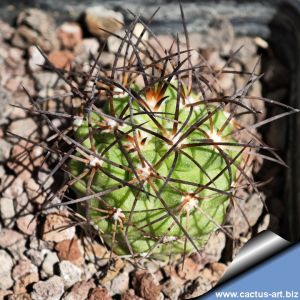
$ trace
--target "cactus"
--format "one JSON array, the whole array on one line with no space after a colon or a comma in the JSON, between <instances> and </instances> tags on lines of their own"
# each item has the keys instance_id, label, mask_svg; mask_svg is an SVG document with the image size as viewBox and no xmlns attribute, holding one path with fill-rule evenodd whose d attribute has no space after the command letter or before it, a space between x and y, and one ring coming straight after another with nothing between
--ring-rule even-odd
<instances>
[{"instance_id":1,"label":"cactus","mask_svg":"<svg viewBox=\"0 0 300 300\"><path fill-rule=\"evenodd\" d=\"M195 106L190 105L199 102L199 94L193 93L185 97L185 87L177 81L172 83L164 82L147 85L147 91L143 93L138 85L127 92L112 96L111 101L106 103L102 114L92 113L90 122L93 133L89 136L88 120L84 120L75 133L76 140L93 153L88 156L77 155L85 161L72 159L69 164L71 174L76 178L86 170L89 170L88 174L76 182L73 187L79 195L83 196L91 193L100 197L91 199L88 215L98 226L104 240L112 246L112 232L115 232L115 244L112 249L118 254L143 253L149 252L167 254L171 246L173 252L183 253L202 246L210 233L217 228L224 220L229 202L230 190L236 176L236 168L234 164L238 151L222 149L222 143L237 145L231 136L232 126L221 105L217 107L200 102ZM129 102L134 94L136 101Z\"/></svg>"},{"instance_id":2,"label":"cactus","mask_svg":"<svg viewBox=\"0 0 300 300\"><path fill-rule=\"evenodd\" d=\"M78 212L85 216L87 224L95 224L103 241L118 255L147 256L154 254L161 258L171 254L185 254L202 248L213 231L221 230L230 236L230 232L223 226L229 206L237 200L236 193L242 176L257 193L257 187L249 175L249 157L257 155L256 149L271 150L247 128L240 125L235 117L237 108L242 108L245 113L258 114L243 102L244 98L278 105L289 111L278 118L298 111L286 105L267 99L247 95L254 82L261 77L254 72L249 73L245 86L229 94L221 89L217 79L222 74L239 72L223 69L215 72L206 64L193 66L183 11L180 5L183 20L187 49L182 51L178 38L174 40L173 49L165 49L156 41L163 53L150 43L144 42L142 37L147 32L153 35L147 24L143 23L138 17L128 26L124 37L120 37L121 43L111 70L101 66L101 50L88 73L71 71L67 74L51 65L44 53L46 61L69 86L73 97L81 100L79 110L65 108L64 113L45 112L39 103L32 101L36 112L41 114L54 131L56 139L51 151L58 155L59 161L50 176L63 167L68 177L67 182L49 200L57 195L67 199L62 205L76 204ZM59 116L73 121L69 128L61 130L55 126L48 115ZM134 36L134 28L139 21L145 28L138 36ZM277 155L268 159L284 164ZM255 126L263 125L277 118L272 117ZM242 140L238 137L241 131L247 134ZM72 189L76 195L68 194L68 188ZM119 57L125 51L124 58Z\"/></svg>"}]
</instances>

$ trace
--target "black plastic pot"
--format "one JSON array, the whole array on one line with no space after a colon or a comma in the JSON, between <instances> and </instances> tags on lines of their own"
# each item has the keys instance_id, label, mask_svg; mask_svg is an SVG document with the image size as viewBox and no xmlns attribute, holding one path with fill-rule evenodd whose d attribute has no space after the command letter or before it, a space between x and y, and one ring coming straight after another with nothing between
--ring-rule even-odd
<instances>
[{"instance_id":1,"label":"black plastic pot","mask_svg":"<svg viewBox=\"0 0 300 300\"><path fill-rule=\"evenodd\" d=\"M288 68L290 75L288 104L294 107L300 108L300 0L245 0L233 1L219 0L186 1L182 0L189 32L196 32L206 28L211 16L216 13L226 17L233 23L234 29L238 35L259 36L267 40L276 57ZM288 119L288 127L286 135L286 159L290 168L284 171L281 176L285 176L284 185L284 212L280 233L282 237L294 242L300 239L300 182L299 178L300 162L300 152L298 138L300 134L300 116L293 116ZM101 4L108 7L122 11L127 19L133 18L127 9L138 12L147 17L160 5L161 9L151 26L155 33L182 32L182 25L177 1L166 0L148 1L139 0L119 1L102 0ZM100 5L98 0L66 0L62 2L58 0L26 0L21 2L17 0L1 0L0 5L0 17L10 22L24 7L37 7L45 9L54 14L56 20L61 21L78 18L85 8L92 5Z\"/></svg>"}]
</instances>

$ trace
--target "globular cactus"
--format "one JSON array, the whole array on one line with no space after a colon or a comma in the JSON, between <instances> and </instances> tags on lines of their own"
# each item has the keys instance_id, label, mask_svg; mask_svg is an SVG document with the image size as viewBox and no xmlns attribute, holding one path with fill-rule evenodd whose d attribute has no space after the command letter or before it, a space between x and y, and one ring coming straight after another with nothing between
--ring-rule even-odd
<instances>
[{"instance_id":1,"label":"globular cactus","mask_svg":"<svg viewBox=\"0 0 300 300\"><path fill-rule=\"evenodd\" d=\"M191 251L193 247L200 248L205 242L209 234L219 226L224 220L229 202L230 190L236 176L236 168L233 163L237 160L237 151L223 149L222 144L237 146L235 140L231 137L232 125L223 109L222 105L216 107L204 102L198 93L185 94L186 89L180 81L166 82L162 81L156 84L149 84L143 93L138 85L132 88L121 87L121 94L112 96L111 101L107 101L102 113L93 112L90 116L90 128L87 117L75 132L76 140L91 152L78 151L78 159L72 159L69 164L72 175L81 178L72 187L82 196L92 193L93 197L89 206L88 215L98 226L104 240L112 246L112 238L115 238L114 251L119 254L142 253L162 253Z\"/></svg>"}]
</instances>

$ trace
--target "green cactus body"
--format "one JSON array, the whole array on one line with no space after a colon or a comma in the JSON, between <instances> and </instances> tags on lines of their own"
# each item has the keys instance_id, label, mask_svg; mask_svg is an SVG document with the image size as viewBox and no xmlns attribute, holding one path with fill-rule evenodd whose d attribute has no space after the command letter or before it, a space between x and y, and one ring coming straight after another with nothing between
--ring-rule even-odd
<instances>
[{"instance_id":1,"label":"green cactus body","mask_svg":"<svg viewBox=\"0 0 300 300\"><path fill-rule=\"evenodd\" d=\"M142 97L149 107L134 100L131 107L124 111L131 98L126 94L114 96L113 103L116 119L104 118L96 113L92 113L93 141L97 154L108 160L106 161L94 157L87 163L72 159L69 164L71 174L78 177L88 168L96 168L92 180L88 174L73 185L73 189L82 196L119 186L114 190L100 197L96 197L90 201L88 215L98 225L102 238L111 247L113 234L115 230L115 240L113 251L120 255L148 253L164 254L190 252L196 247L201 248L212 232L218 228L224 221L229 203L229 193L236 176L236 167L226 161L222 152L225 152L229 159L233 159L239 150L223 146L210 145L184 146L207 140L219 142L224 137L225 142L235 142L231 136L233 126L230 121L224 128L228 117L223 109L216 111L216 106L209 106L203 103L195 106L191 114L188 106L180 103L178 118L178 130L188 120L181 132L176 137L172 133L174 117L176 110L177 89L169 85L164 94L165 100L157 107L145 95ZM75 138L87 149L92 150L87 119L75 130ZM169 150L184 133L188 133L166 157L162 159ZM197 129L191 130L192 125L199 120L205 120ZM192 93L186 101L196 101L197 95ZM102 110L107 115L111 114L108 103ZM140 155L138 153L132 127L135 126L135 137L138 142ZM153 115L160 128L144 109L154 114ZM211 121L207 118L208 110L212 112ZM217 135L218 130L223 126L222 135ZM90 191L87 191L87 183L91 182ZM169 143L160 137L167 137ZM188 233L190 239L185 235L184 230ZM115 122L122 119L125 123ZM174 217L178 220L176 224Z\"/></svg>"}]
</instances>

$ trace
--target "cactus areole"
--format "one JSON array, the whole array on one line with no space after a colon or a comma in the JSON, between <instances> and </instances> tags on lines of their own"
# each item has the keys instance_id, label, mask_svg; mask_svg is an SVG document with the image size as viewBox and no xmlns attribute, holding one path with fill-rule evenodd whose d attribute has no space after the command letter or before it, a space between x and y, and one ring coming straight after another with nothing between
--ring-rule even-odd
<instances>
[{"instance_id":1,"label":"cactus areole","mask_svg":"<svg viewBox=\"0 0 300 300\"><path fill-rule=\"evenodd\" d=\"M98 226L100 234L104 241L119 255L136 254L155 254L167 255L171 253L187 253L203 247L210 234L222 225L229 205L231 188L236 176L236 168L234 162L238 161L238 147L229 147L235 142L231 135L233 126L222 104L212 105L203 100L199 94L191 92L186 97L186 86L178 80L158 82L143 90L136 85L132 88L115 87L114 91L102 110L95 111L74 122L75 138L87 151L79 151L76 155L79 159L71 159L69 164L70 172L74 178L80 178L72 187L81 197L92 195L85 208L88 218Z\"/></svg>"}]
</instances>

